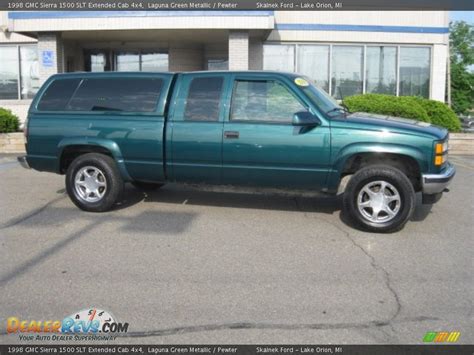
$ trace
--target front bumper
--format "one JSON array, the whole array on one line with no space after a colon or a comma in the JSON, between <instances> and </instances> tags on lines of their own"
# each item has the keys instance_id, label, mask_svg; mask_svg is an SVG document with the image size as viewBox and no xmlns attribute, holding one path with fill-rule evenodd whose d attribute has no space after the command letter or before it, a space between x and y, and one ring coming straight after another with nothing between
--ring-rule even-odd
<instances>
[{"instance_id":1,"label":"front bumper","mask_svg":"<svg viewBox=\"0 0 474 355\"><path fill-rule=\"evenodd\" d=\"M27 161L26 156L19 156L18 155L17 160L23 168L30 169L30 167Z\"/></svg>"},{"instance_id":2,"label":"front bumper","mask_svg":"<svg viewBox=\"0 0 474 355\"><path fill-rule=\"evenodd\" d=\"M439 174L422 174L422 188L423 194L431 195L443 192L450 183L455 175L456 171L455 167L448 162L447 166L443 172Z\"/></svg>"}]
</instances>

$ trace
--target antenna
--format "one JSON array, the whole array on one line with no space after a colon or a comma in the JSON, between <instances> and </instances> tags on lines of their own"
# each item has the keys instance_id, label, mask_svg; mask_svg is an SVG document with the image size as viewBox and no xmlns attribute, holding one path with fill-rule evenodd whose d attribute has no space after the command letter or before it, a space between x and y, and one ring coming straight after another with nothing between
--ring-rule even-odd
<instances>
[{"instance_id":1,"label":"antenna","mask_svg":"<svg viewBox=\"0 0 474 355\"><path fill-rule=\"evenodd\" d=\"M340 98L341 96L341 107L345 108L344 109L344 115L347 119L347 114L350 113L350 112L347 106L345 105L344 100L344 95L343 97L341 86L338 87Z\"/></svg>"}]
</instances>

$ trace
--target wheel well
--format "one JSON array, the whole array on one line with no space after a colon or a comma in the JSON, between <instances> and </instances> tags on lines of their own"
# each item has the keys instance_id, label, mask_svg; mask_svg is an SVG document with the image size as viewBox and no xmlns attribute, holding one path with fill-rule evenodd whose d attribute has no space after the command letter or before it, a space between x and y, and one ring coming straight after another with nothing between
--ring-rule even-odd
<instances>
[{"instance_id":1,"label":"wheel well","mask_svg":"<svg viewBox=\"0 0 474 355\"><path fill-rule=\"evenodd\" d=\"M91 153L96 153L103 154L108 156L113 157L109 150L100 146L90 145L72 145L64 148L61 155L60 162L60 173L65 173L72 162L78 157L84 154Z\"/></svg>"},{"instance_id":2,"label":"wheel well","mask_svg":"<svg viewBox=\"0 0 474 355\"><path fill-rule=\"evenodd\" d=\"M345 163L341 175L341 179L348 175L351 175L363 168L372 165L387 165L398 169L404 173L410 180L416 192L421 191L422 188L421 183L421 174L418 162L413 158L409 156L389 153L364 153L351 156Z\"/></svg>"}]
</instances>

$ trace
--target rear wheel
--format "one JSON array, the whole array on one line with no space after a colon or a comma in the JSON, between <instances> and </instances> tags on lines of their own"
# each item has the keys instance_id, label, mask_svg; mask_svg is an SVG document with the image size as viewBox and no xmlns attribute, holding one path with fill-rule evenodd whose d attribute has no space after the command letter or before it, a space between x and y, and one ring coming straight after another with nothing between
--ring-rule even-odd
<instances>
[{"instance_id":1,"label":"rear wheel","mask_svg":"<svg viewBox=\"0 0 474 355\"><path fill-rule=\"evenodd\" d=\"M343 200L345 212L359 225L366 230L376 232L393 232L401 229L411 216L414 210L415 202L415 192L412 184L405 174L399 170L395 168L387 166L374 166L364 168L357 172L350 180L345 191Z\"/></svg>"},{"instance_id":2,"label":"rear wheel","mask_svg":"<svg viewBox=\"0 0 474 355\"><path fill-rule=\"evenodd\" d=\"M123 190L123 181L115 162L111 157L101 154L93 153L89 153L80 156L73 161L67 170L66 179L66 189L69 196L76 206L86 211L95 212L102 212L110 210L120 197Z\"/></svg>"}]
</instances>

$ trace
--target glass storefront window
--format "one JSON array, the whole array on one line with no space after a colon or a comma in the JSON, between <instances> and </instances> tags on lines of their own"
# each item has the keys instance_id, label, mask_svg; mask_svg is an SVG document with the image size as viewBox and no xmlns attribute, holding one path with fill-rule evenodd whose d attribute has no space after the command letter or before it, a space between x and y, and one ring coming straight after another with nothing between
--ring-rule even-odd
<instances>
[{"instance_id":1,"label":"glass storefront window","mask_svg":"<svg viewBox=\"0 0 474 355\"><path fill-rule=\"evenodd\" d=\"M341 99L341 95L345 97L362 93L363 85L362 81L363 71L363 46L333 46L332 53L332 73L331 77L332 83L332 96Z\"/></svg>"},{"instance_id":2,"label":"glass storefront window","mask_svg":"<svg viewBox=\"0 0 474 355\"><path fill-rule=\"evenodd\" d=\"M207 70L228 70L229 65L228 64L228 60L226 59L208 59L207 62Z\"/></svg>"},{"instance_id":3,"label":"glass storefront window","mask_svg":"<svg viewBox=\"0 0 474 355\"><path fill-rule=\"evenodd\" d=\"M0 99L18 99L18 72L19 68L18 57L18 46L0 46L0 58L1 56L0 65Z\"/></svg>"},{"instance_id":4,"label":"glass storefront window","mask_svg":"<svg viewBox=\"0 0 474 355\"><path fill-rule=\"evenodd\" d=\"M299 45L297 52L297 61L298 65L297 72L311 78L317 86L328 92L329 90L329 46L325 45Z\"/></svg>"},{"instance_id":5,"label":"glass storefront window","mask_svg":"<svg viewBox=\"0 0 474 355\"><path fill-rule=\"evenodd\" d=\"M112 50L94 50L90 51L85 51L85 67L86 71L96 72L113 71L146 71L153 72L168 71L168 54L153 51L133 52L116 52Z\"/></svg>"},{"instance_id":6,"label":"glass storefront window","mask_svg":"<svg viewBox=\"0 0 474 355\"><path fill-rule=\"evenodd\" d=\"M396 95L396 73L397 49L396 47L382 46L375 46L377 47L368 46L366 54L366 93L373 93Z\"/></svg>"},{"instance_id":7,"label":"glass storefront window","mask_svg":"<svg viewBox=\"0 0 474 355\"><path fill-rule=\"evenodd\" d=\"M99 53L97 54L91 54L90 57L90 71L93 72L104 72L106 67L106 57L104 53Z\"/></svg>"},{"instance_id":8,"label":"glass storefront window","mask_svg":"<svg viewBox=\"0 0 474 355\"><path fill-rule=\"evenodd\" d=\"M157 72L164 71L168 71L168 54L164 53L141 53L141 71Z\"/></svg>"},{"instance_id":9,"label":"glass storefront window","mask_svg":"<svg viewBox=\"0 0 474 355\"><path fill-rule=\"evenodd\" d=\"M430 48L426 47L400 47L400 89L399 94L402 95L419 96L427 98L429 97L430 76Z\"/></svg>"},{"instance_id":10,"label":"glass storefront window","mask_svg":"<svg viewBox=\"0 0 474 355\"><path fill-rule=\"evenodd\" d=\"M21 99L32 99L38 90L40 85L39 76L39 66L37 54L37 48L34 46L20 46L20 60L21 76L20 80L21 84Z\"/></svg>"},{"instance_id":11,"label":"glass storefront window","mask_svg":"<svg viewBox=\"0 0 474 355\"><path fill-rule=\"evenodd\" d=\"M140 55L137 53L117 53L116 56L116 71L140 71Z\"/></svg>"},{"instance_id":12,"label":"glass storefront window","mask_svg":"<svg viewBox=\"0 0 474 355\"><path fill-rule=\"evenodd\" d=\"M294 72L295 68L294 69L295 45L265 45L263 50L264 52L263 69L268 70Z\"/></svg>"}]
</instances>

